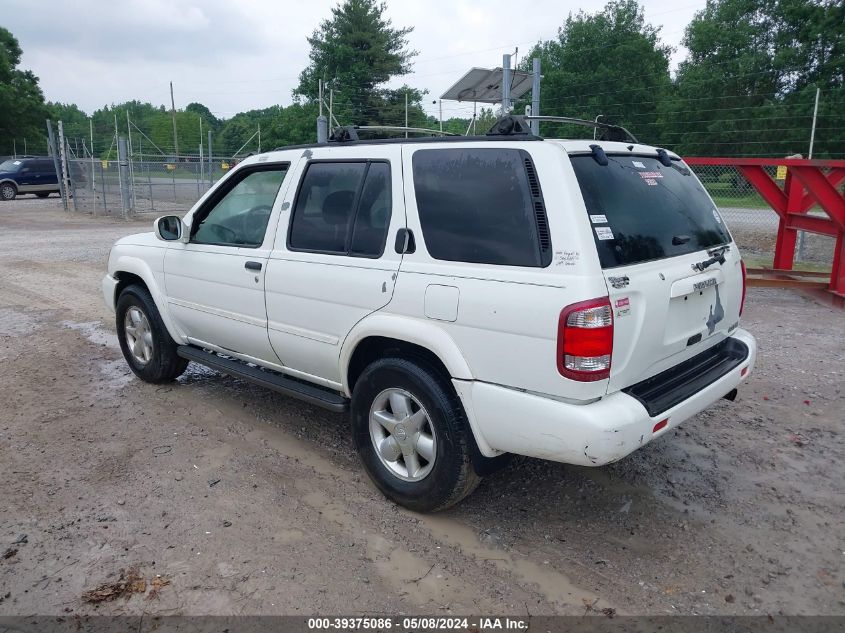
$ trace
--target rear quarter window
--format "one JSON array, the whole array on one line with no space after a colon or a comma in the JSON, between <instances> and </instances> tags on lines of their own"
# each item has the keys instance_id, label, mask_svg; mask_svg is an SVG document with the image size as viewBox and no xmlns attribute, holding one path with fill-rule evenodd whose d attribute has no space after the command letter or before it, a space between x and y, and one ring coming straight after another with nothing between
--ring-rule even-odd
<instances>
[{"instance_id":1,"label":"rear quarter window","mask_svg":"<svg viewBox=\"0 0 845 633\"><path fill-rule=\"evenodd\" d=\"M665 166L654 157L608 154L609 165L602 166L590 155L570 156L590 219L593 236L603 268L611 268L687 254L728 243L731 238L711 199L695 177L685 168L675 161L671 167Z\"/></svg>"},{"instance_id":2,"label":"rear quarter window","mask_svg":"<svg viewBox=\"0 0 845 633\"><path fill-rule=\"evenodd\" d=\"M414 153L412 161L416 201L425 244L430 255L439 260L531 267L547 266L551 258L551 249L541 190L529 155L522 150L495 148L422 149Z\"/></svg>"}]
</instances>

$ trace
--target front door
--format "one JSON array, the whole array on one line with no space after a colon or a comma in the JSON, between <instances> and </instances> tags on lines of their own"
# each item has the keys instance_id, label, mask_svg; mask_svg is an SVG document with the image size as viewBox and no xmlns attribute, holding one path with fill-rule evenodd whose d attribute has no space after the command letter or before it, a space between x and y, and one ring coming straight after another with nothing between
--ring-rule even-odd
<instances>
[{"instance_id":1,"label":"front door","mask_svg":"<svg viewBox=\"0 0 845 633\"><path fill-rule=\"evenodd\" d=\"M264 292L264 282L273 235L267 226L274 226L279 212L277 200L289 167L289 163L262 163L241 168L224 181L218 188L190 218L191 234L189 243L172 243L165 255L165 283L170 313L191 343L233 352L239 355L274 363L278 362L268 340Z\"/></svg>"},{"instance_id":2,"label":"front door","mask_svg":"<svg viewBox=\"0 0 845 633\"><path fill-rule=\"evenodd\" d=\"M355 323L390 302L401 259L394 247L396 232L406 226L401 175L401 146L373 146L314 148L308 161L301 161L297 176L298 187L291 186L287 193L274 248L268 263L266 294L269 337L275 351L289 372L337 388L341 382L339 359L341 345Z\"/></svg>"}]
</instances>

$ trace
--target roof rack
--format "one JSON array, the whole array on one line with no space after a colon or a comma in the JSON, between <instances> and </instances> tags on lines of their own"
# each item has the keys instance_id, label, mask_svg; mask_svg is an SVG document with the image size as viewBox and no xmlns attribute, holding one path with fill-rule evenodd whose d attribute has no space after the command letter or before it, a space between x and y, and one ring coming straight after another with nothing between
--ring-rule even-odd
<instances>
[{"instance_id":1,"label":"roof rack","mask_svg":"<svg viewBox=\"0 0 845 633\"><path fill-rule=\"evenodd\" d=\"M625 128L617 125L569 117L551 116L509 115L499 119L486 134L490 136L532 136L528 122L533 121L541 121L572 124L604 130L599 140L610 141L622 141L639 142L633 134Z\"/></svg>"},{"instance_id":2,"label":"roof rack","mask_svg":"<svg viewBox=\"0 0 845 633\"><path fill-rule=\"evenodd\" d=\"M358 131L371 132L394 132L424 134L430 134L444 136L460 136L455 133L426 128L409 127L399 126L366 126L351 125L347 126L339 126L333 129L332 133L329 137L328 142L346 142L359 140Z\"/></svg>"}]
</instances>

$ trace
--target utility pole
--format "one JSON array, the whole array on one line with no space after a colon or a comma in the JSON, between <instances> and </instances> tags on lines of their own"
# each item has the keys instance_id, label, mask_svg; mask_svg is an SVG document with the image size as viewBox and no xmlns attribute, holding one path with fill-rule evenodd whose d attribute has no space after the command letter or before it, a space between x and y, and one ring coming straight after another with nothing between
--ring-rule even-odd
<instances>
[{"instance_id":1,"label":"utility pole","mask_svg":"<svg viewBox=\"0 0 845 633\"><path fill-rule=\"evenodd\" d=\"M333 88L330 89L329 108L329 115L328 119L330 127L332 125L333 117Z\"/></svg>"},{"instance_id":2,"label":"utility pole","mask_svg":"<svg viewBox=\"0 0 845 633\"><path fill-rule=\"evenodd\" d=\"M93 116L89 120L89 132L91 147L91 191L94 192L96 191L95 175L94 156L94 147L93 124Z\"/></svg>"},{"instance_id":3,"label":"utility pole","mask_svg":"<svg viewBox=\"0 0 845 633\"><path fill-rule=\"evenodd\" d=\"M531 114L534 116L540 116L540 94L541 72L541 60L535 57L533 60L532 97ZM530 124L532 133L536 136L539 136L540 130L540 120L532 120Z\"/></svg>"},{"instance_id":4,"label":"utility pole","mask_svg":"<svg viewBox=\"0 0 845 633\"><path fill-rule=\"evenodd\" d=\"M511 54L503 54L503 69L502 92L502 116L507 116L510 110L510 98L511 76Z\"/></svg>"},{"instance_id":5,"label":"utility pole","mask_svg":"<svg viewBox=\"0 0 845 633\"><path fill-rule=\"evenodd\" d=\"M67 148L65 142L64 130L63 125L63 120L58 120L58 147L60 154L60 159L61 171L59 176L62 180L61 190L66 198L68 194L68 188L70 181L68 176L67 157ZM67 203L65 200L65 210L67 210Z\"/></svg>"},{"instance_id":6,"label":"utility pole","mask_svg":"<svg viewBox=\"0 0 845 633\"><path fill-rule=\"evenodd\" d=\"M213 154L212 143L212 131L210 128L207 132L207 136L208 140L207 144L208 156L208 165L209 187L213 186L213 159L212 152Z\"/></svg>"},{"instance_id":7,"label":"utility pole","mask_svg":"<svg viewBox=\"0 0 845 633\"><path fill-rule=\"evenodd\" d=\"M322 80L318 80L318 91L319 111L319 115L317 119L317 142L323 144L327 142L328 138L328 128L327 121L323 113L323 85Z\"/></svg>"},{"instance_id":8,"label":"utility pole","mask_svg":"<svg viewBox=\"0 0 845 633\"><path fill-rule=\"evenodd\" d=\"M130 186L129 188L130 196L130 204L133 209L134 207L134 175L133 152L133 148L131 134L131 128L129 112L127 107L126 114L128 137L128 170Z\"/></svg>"},{"instance_id":9,"label":"utility pole","mask_svg":"<svg viewBox=\"0 0 845 633\"><path fill-rule=\"evenodd\" d=\"M175 101L174 97L173 84L171 80L170 84L172 121L174 142L174 151L176 162L178 162L178 158L179 154L178 146L177 129L176 120Z\"/></svg>"},{"instance_id":10,"label":"utility pole","mask_svg":"<svg viewBox=\"0 0 845 633\"><path fill-rule=\"evenodd\" d=\"M815 133L817 120L818 108L819 106L820 90L818 87L816 91L814 110L811 131L810 144L809 146L808 159L812 159Z\"/></svg>"},{"instance_id":11,"label":"utility pole","mask_svg":"<svg viewBox=\"0 0 845 633\"><path fill-rule=\"evenodd\" d=\"M258 137L257 141L258 145L258 152L260 155L261 151L261 135L260 122L258 122L258 132L257 130Z\"/></svg>"},{"instance_id":12,"label":"utility pole","mask_svg":"<svg viewBox=\"0 0 845 633\"><path fill-rule=\"evenodd\" d=\"M405 97L405 127L407 128L409 123L408 104L408 93L406 89L404 97ZM405 138L407 139L408 138L408 134L407 129L405 133Z\"/></svg>"},{"instance_id":13,"label":"utility pole","mask_svg":"<svg viewBox=\"0 0 845 633\"><path fill-rule=\"evenodd\" d=\"M46 123L48 135L48 146L53 160L54 168L56 172L59 183L60 193L62 199L64 210L67 211L68 209L66 192L64 188L64 182L60 176L61 172L61 168L59 160L58 148L56 142L53 130L52 122L48 119Z\"/></svg>"},{"instance_id":14,"label":"utility pole","mask_svg":"<svg viewBox=\"0 0 845 633\"><path fill-rule=\"evenodd\" d=\"M808 159L812 159L813 155L814 141L817 119L820 95L820 89L817 87L815 98L810 140L808 154ZM798 231L797 240L797 258L800 262L804 260L805 248L805 231Z\"/></svg>"}]
</instances>

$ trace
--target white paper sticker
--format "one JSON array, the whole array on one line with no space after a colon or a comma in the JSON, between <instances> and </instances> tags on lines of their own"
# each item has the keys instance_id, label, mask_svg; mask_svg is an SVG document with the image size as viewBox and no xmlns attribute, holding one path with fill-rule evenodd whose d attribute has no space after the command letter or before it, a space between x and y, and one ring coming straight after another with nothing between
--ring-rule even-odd
<instances>
[{"instance_id":1,"label":"white paper sticker","mask_svg":"<svg viewBox=\"0 0 845 633\"><path fill-rule=\"evenodd\" d=\"M20 165L21 163L21 161L17 160L12 163L15 165Z\"/></svg>"},{"instance_id":2,"label":"white paper sticker","mask_svg":"<svg viewBox=\"0 0 845 633\"><path fill-rule=\"evenodd\" d=\"M639 161L632 161L633 166L640 169L646 169L645 164Z\"/></svg>"},{"instance_id":3,"label":"white paper sticker","mask_svg":"<svg viewBox=\"0 0 845 633\"><path fill-rule=\"evenodd\" d=\"M591 222L595 224L607 223L607 221L606 216L602 214L597 214L599 215L590 215Z\"/></svg>"},{"instance_id":4,"label":"white paper sticker","mask_svg":"<svg viewBox=\"0 0 845 633\"><path fill-rule=\"evenodd\" d=\"M599 240L610 240L614 239L612 231L609 227L595 227L594 229L597 236Z\"/></svg>"}]
</instances>

